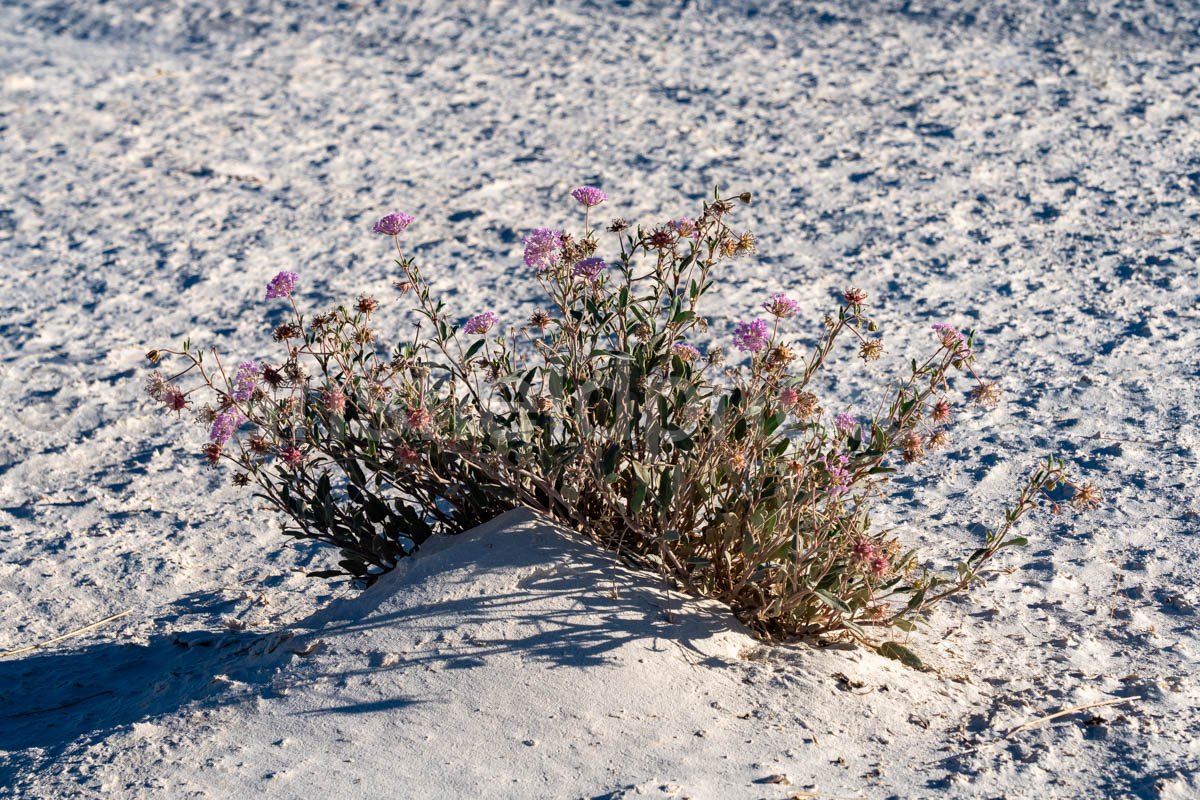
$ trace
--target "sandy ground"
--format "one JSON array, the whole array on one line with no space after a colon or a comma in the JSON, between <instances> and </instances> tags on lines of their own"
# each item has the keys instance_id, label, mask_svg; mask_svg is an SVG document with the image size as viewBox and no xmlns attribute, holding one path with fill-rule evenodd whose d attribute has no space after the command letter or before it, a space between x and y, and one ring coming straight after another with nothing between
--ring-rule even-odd
<instances>
[{"instance_id":1,"label":"sandy ground","mask_svg":"<svg viewBox=\"0 0 1200 800\"><path fill-rule=\"evenodd\" d=\"M778 797L1188 797L1200 794L1200 567L1200 317L1196 230L1200 209L1200 8L1188 3L556 3L391 4L121 2L0 3L0 523L0 650L20 648L128 609L127 617L48 649L0 660L0 790L12 796L309 796ZM260 302L263 283L279 269L296 269L313 308L373 291L397 335L408 323L390 304L387 247L367 232L374 217L399 208L419 217L411 233L427 271L463 316L486 307L518 320L537 299L519 264L520 237L530 228L575 220L565 192L583 182L609 191L608 214L652 222L688 213L713 186L757 193L742 219L760 236L762 254L724 277L714 339L781 287L814 312L797 338L810 341L835 291L853 283L869 291L889 341L879 372L895 369L940 319L980 329L983 363L1007 394L997 410L964 417L951 448L905 478L881 519L936 556L962 552L1040 454L1059 451L1105 491L1106 506L1087 517L1034 520L1029 549L1006 556L1013 570L909 639L937 672L917 674L859 651L798 649L762 654L711 608L682 607L673 623L639 615L661 591L632 575L612 609L577 576L606 569L597 554L527 525L492 536L533 537L574 579L528 583L537 563L496 557L474 538L432 554L370 598L301 576L326 556L284 544L273 520L195 457L203 432L171 424L141 400L144 350L191 336L237 357L267 356L277 312ZM825 385L849 406L870 403L876 375L847 362ZM1053 710L1116 698L1131 699L1002 739L1006 731ZM524 643L469 659L471 626ZM542 612L590 630L577 638L535 621ZM515 594L529 609L506 616L496 601Z\"/></svg>"}]
</instances>

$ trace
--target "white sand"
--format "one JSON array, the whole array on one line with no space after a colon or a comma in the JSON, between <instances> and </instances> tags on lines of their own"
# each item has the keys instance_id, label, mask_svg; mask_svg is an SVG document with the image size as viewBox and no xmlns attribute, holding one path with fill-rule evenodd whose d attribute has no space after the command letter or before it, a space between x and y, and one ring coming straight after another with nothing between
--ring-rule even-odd
<instances>
[{"instance_id":1,"label":"white sand","mask_svg":"<svg viewBox=\"0 0 1200 800\"><path fill-rule=\"evenodd\" d=\"M722 4L716 20L695 3L615 8L603 3L414 3L399 9L332 4L96 3L74 1L0 6L0 542L0 651L35 643L125 609L133 613L92 633L0 662L0 788L13 796L597 796L786 797L803 789L825 797L1188 797L1200 794L1200 567L1200 311L1198 281L1200 8L1188 3L934 3ZM588 181L610 192L609 214L650 222L686 214L713 185L757 192L744 216L764 254L727 275L712 332L719 339L771 289L792 290L813 313L796 335L810 341L836 290L853 283L869 291L890 342L882 373L929 340L928 324L942 319L979 328L985 364L1008 394L996 411L964 414L951 449L913 472L880 519L935 556L961 554L1041 453L1060 451L1106 492L1106 506L1089 516L1030 520L1031 547L1005 556L1013 572L938 615L908 641L938 672L919 674L857 650L789 649L763 656L715 610L686 607L664 622L652 581L621 574L592 549L530 527L452 542L362 597L301 575L327 556L283 544L274 521L195 456L203 432L171 424L140 399L144 349L190 336L238 357L268 356L276 310L260 301L263 283L281 267L301 272L303 301L316 307L371 291L390 304L387 246L366 233L373 218L399 208L419 217L411 233L423 263L462 315L489 307L513 321L534 307L535 285L520 279L519 238L529 228L574 220L566 191ZM846 366L825 387L854 408L875 400L865 369ZM1137 702L1070 715L1002 741L1004 732L1056 709L1135 695ZM402 314L384 311L391 335L407 330ZM753 783L779 773L792 785Z\"/></svg>"}]
</instances>

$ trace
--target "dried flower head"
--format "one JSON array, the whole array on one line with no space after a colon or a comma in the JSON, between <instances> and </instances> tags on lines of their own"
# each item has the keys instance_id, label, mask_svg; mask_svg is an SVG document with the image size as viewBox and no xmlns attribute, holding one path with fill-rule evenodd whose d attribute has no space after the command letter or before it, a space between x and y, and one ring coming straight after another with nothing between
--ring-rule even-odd
<instances>
[{"instance_id":1,"label":"dried flower head","mask_svg":"<svg viewBox=\"0 0 1200 800\"><path fill-rule=\"evenodd\" d=\"M978 405L985 408L990 408L995 407L998 403L1001 395L1001 391L995 382L984 382L979 384L971 390L970 395L972 401Z\"/></svg>"},{"instance_id":2,"label":"dried flower head","mask_svg":"<svg viewBox=\"0 0 1200 800\"><path fill-rule=\"evenodd\" d=\"M294 323L285 323L276 327L273 332L273 338L279 342L286 341L293 338L299 337L302 333L301 328Z\"/></svg>"},{"instance_id":3,"label":"dried flower head","mask_svg":"<svg viewBox=\"0 0 1200 800\"><path fill-rule=\"evenodd\" d=\"M938 430L929 436L927 440L926 445L929 450L938 450L946 446L949 440L949 434L944 430Z\"/></svg>"},{"instance_id":4,"label":"dried flower head","mask_svg":"<svg viewBox=\"0 0 1200 800\"><path fill-rule=\"evenodd\" d=\"M1102 501L1101 491L1092 484L1086 484L1076 488L1075 493L1071 500L1072 505L1078 510L1085 511L1098 507Z\"/></svg>"},{"instance_id":5,"label":"dried flower head","mask_svg":"<svg viewBox=\"0 0 1200 800\"><path fill-rule=\"evenodd\" d=\"M607 199L607 195L601 190L595 187L589 186L582 186L575 189L571 192L571 196L578 202L588 208L591 208L603 202Z\"/></svg>"},{"instance_id":6,"label":"dried flower head","mask_svg":"<svg viewBox=\"0 0 1200 800\"><path fill-rule=\"evenodd\" d=\"M268 441L260 434L253 434L248 441L248 446L253 453L260 455L267 453L270 449Z\"/></svg>"},{"instance_id":7,"label":"dried flower head","mask_svg":"<svg viewBox=\"0 0 1200 800\"><path fill-rule=\"evenodd\" d=\"M768 313L781 319L794 317L800 312L801 308L799 302L782 293L778 293L771 296L762 306Z\"/></svg>"},{"instance_id":8,"label":"dried flower head","mask_svg":"<svg viewBox=\"0 0 1200 800\"><path fill-rule=\"evenodd\" d=\"M681 238L689 238L698 240L701 235L701 231L695 219L685 217L669 221L667 225L672 230Z\"/></svg>"},{"instance_id":9,"label":"dried flower head","mask_svg":"<svg viewBox=\"0 0 1200 800\"><path fill-rule=\"evenodd\" d=\"M931 419L935 422L941 424L949 422L952 415L952 407L949 401L944 398L939 398L932 408L931 415Z\"/></svg>"},{"instance_id":10,"label":"dried flower head","mask_svg":"<svg viewBox=\"0 0 1200 800\"><path fill-rule=\"evenodd\" d=\"M735 256L743 256L752 255L758 252L757 240L754 234L747 232L743 232L736 238L734 253Z\"/></svg>"},{"instance_id":11,"label":"dried flower head","mask_svg":"<svg viewBox=\"0 0 1200 800\"><path fill-rule=\"evenodd\" d=\"M795 359L795 355L787 345L778 345L770 350L767 357L767 366L773 369L784 369Z\"/></svg>"},{"instance_id":12,"label":"dried flower head","mask_svg":"<svg viewBox=\"0 0 1200 800\"><path fill-rule=\"evenodd\" d=\"M250 481L249 477L245 473L237 472L232 475L232 481L235 486L241 487L245 487L249 485Z\"/></svg>"},{"instance_id":13,"label":"dried flower head","mask_svg":"<svg viewBox=\"0 0 1200 800\"><path fill-rule=\"evenodd\" d=\"M385 235L397 236L404 232L411 225L414 220L413 216L400 212L385 215L373 224L373 232Z\"/></svg>"},{"instance_id":14,"label":"dried flower head","mask_svg":"<svg viewBox=\"0 0 1200 800\"><path fill-rule=\"evenodd\" d=\"M612 221L608 227L608 232L619 233L629 229L629 224L622 218L617 218Z\"/></svg>"},{"instance_id":15,"label":"dried flower head","mask_svg":"<svg viewBox=\"0 0 1200 800\"><path fill-rule=\"evenodd\" d=\"M168 387L168 383L159 372L152 372L146 379L145 391L152 399L161 401L165 392Z\"/></svg>"},{"instance_id":16,"label":"dried flower head","mask_svg":"<svg viewBox=\"0 0 1200 800\"><path fill-rule=\"evenodd\" d=\"M736 324L733 338L735 347L745 352L758 353L767 346L769 336L767 323L763 320L754 320L749 322L741 321Z\"/></svg>"},{"instance_id":17,"label":"dried flower head","mask_svg":"<svg viewBox=\"0 0 1200 800\"><path fill-rule=\"evenodd\" d=\"M712 347L707 351L706 360L709 365L714 366L721 366L725 360L725 353L723 349L719 347Z\"/></svg>"},{"instance_id":18,"label":"dried flower head","mask_svg":"<svg viewBox=\"0 0 1200 800\"><path fill-rule=\"evenodd\" d=\"M414 286L412 282L406 279L399 279L393 282L393 287L398 290L401 294L405 294L414 288Z\"/></svg>"},{"instance_id":19,"label":"dried flower head","mask_svg":"<svg viewBox=\"0 0 1200 800\"><path fill-rule=\"evenodd\" d=\"M298 467L304 462L304 456L300 449L294 445L290 445L280 450L280 459L288 466L293 469Z\"/></svg>"},{"instance_id":20,"label":"dried flower head","mask_svg":"<svg viewBox=\"0 0 1200 800\"><path fill-rule=\"evenodd\" d=\"M527 266L535 268L539 275L558 265L563 246L563 234L559 231L552 229L540 228L534 230L524 238L524 261Z\"/></svg>"},{"instance_id":21,"label":"dried flower head","mask_svg":"<svg viewBox=\"0 0 1200 800\"><path fill-rule=\"evenodd\" d=\"M267 299L281 298L287 298L291 296L295 289L298 279L297 273L289 271L281 271L267 283L266 296Z\"/></svg>"},{"instance_id":22,"label":"dried flower head","mask_svg":"<svg viewBox=\"0 0 1200 800\"><path fill-rule=\"evenodd\" d=\"M175 386L168 386L164 392L161 399L170 412L180 413L187 408L188 403L185 393Z\"/></svg>"},{"instance_id":23,"label":"dried flower head","mask_svg":"<svg viewBox=\"0 0 1200 800\"><path fill-rule=\"evenodd\" d=\"M471 335L484 335L496 325L498 320L496 315L491 311L487 311L469 318L463 328L464 332Z\"/></svg>"},{"instance_id":24,"label":"dried flower head","mask_svg":"<svg viewBox=\"0 0 1200 800\"><path fill-rule=\"evenodd\" d=\"M902 455L903 460L907 463L913 463L922 460L925 454L925 450L924 443L920 435L914 432L909 434L905 440Z\"/></svg>"},{"instance_id":25,"label":"dried flower head","mask_svg":"<svg viewBox=\"0 0 1200 800\"><path fill-rule=\"evenodd\" d=\"M661 251L668 250L674 247L677 238L677 234L669 228L658 228L653 231L648 240L650 246Z\"/></svg>"},{"instance_id":26,"label":"dried flower head","mask_svg":"<svg viewBox=\"0 0 1200 800\"><path fill-rule=\"evenodd\" d=\"M552 321L551 317L545 311L539 310L530 315L529 326L539 331L545 331Z\"/></svg>"},{"instance_id":27,"label":"dried flower head","mask_svg":"<svg viewBox=\"0 0 1200 800\"><path fill-rule=\"evenodd\" d=\"M220 460L223 448L221 443L215 442L211 442L204 446L203 451L206 460L210 466L215 466Z\"/></svg>"},{"instance_id":28,"label":"dried flower head","mask_svg":"<svg viewBox=\"0 0 1200 800\"><path fill-rule=\"evenodd\" d=\"M371 316L378 307L378 303L374 297L367 295L361 295L358 299L356 306L358 311L366 316Z\"/></svg>"},{"instance_id":29,"label":"dried flower head","mask_svg":"<svg viewBox=\"0 0 1200 800\"><path fill-rule=\"evenodd\" d=\"M859 350L860 357L866 362L878 361L884 350L882 341L878 339L871 339L862 343Z\"/></svg>"},{"instance_id":30,"label":"dried flower head","mask_svg":"<svg viewBox=\"0 0 1200 800\"><path fill-rule=\"evenodd\" d=\"M545 395L539 395L534 398L534 407L539 413L546 414L553 410L554 406L554 401L552 397Z\"/></svg>"},{"instance_id":31,"label":"dried flower head","mask_svg":"<svg viewBox=\"0 0 1200 800\"><path fill-rule=\"evenodd\" d=\"M284 381L284 376L275 368L265 364L262 369L262 376L263 382L272 388L278 388Z\"/></svg>"}]
</instances>

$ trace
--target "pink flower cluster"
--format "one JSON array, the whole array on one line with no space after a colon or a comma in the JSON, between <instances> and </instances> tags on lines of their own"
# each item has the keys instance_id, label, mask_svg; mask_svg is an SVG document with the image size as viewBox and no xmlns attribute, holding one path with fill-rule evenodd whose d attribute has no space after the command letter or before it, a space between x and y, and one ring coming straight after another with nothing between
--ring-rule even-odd
<instances>
[{"instance_id":1,"label":"pink flower cluster","mask_svg":"<svg viewBox=\"0 0 1200 800\"><path fill-rule=\"evenodd\" d=\"M373 231L380 234L396 236L404 232L414 220L414 217L405 213L397 212L383 217L376 222L373 227Z\"/></svg>"},{"instance_id":2,"label":"pink flower cluster","mask_svg":"<svg viewBox=\"0 0 1200 800\"><path fill-rule=\"evenodd\" d=\"M695 361L700 358L700 353L698 349L691 345L683 342L679 342L674 344L672 348L673 354L680 358L684 363L689 363Z\"/></svg>"},{"instance_id":3,"label":"pink flower cluster","mask_svg":"<svg viewBox=\"0 0 1200 800\"><path fill-rule=\"evenodd\" d=\"M231 438L234 432L247 420L236 407L231 407L217 414L212 424L210 431L210 441L223 445Z\"/></svg>"},{"instance_id":4,"label":"pink flower cluster","mask_svg":"<svg viewBox=\"0 0 1200 800\"><path fill-rule=\"evenodd\" d=\"M866 567L869 572L876 577L883 577L891 568L890 559L872 542L864 537L856 540L852 546L851 552L855 560Z\"/></svg>"},{"instance_id":5,"label":"pink flower cluster","mask_svg":"<svg viewBox=\"0 0 1200 800\"><path fill-rule=\"evenodd\" d=\"M240 364L233 382L233 399L238 402L246 402L250 400L257 386L261 368L253 361L245 361Z\"/></svg>"},{"instance_id":6,"label":"pink flower cluster","mask_svg":"<svg viewBox=\"0 0 1200 800\"><path fill-rule=\"evenodd\" d=\"M843 433L847 433L853 430L859 426L859 420L855 417L846 413L841 413L835 416L834 424L837 430Z\"/></svg>"},{"instance_id":7,"label":"pink flower cluster","mask_svg":"<svg viewBox=\"0 0 1200 800\"><path fill-rule=\"evenodd\" d=\"M290 297L294 290L298 279L297 273L289 271L281 271L268 283L266 293L266 299L282 298L286 298Z\"/></svg>"},{"instance_id":8,"label":"pink flower cluster","mask_svg":"<svg viewBox=\"0 0 1200 800\"><path fill-rule=\"evenodd\" d=\"M762 320L754 320L750 322L741 321L736 324L733 336L734 344L737 348L745 352L758 353L766 347L769 340L768 327L766 322Z\"/></svg>"},{"instance_id":9,"label":"pink flower cluster","mask_svg":"<svg viewBox=\"0 0 1200 800\"><path fill-rule=\"evenodd\" d=\"M770 297L767 301L763 303L763 308L769 313L779 318L788 318L796 316L800 312L801 308L799 303L785 294L779 293Z\"/></svg>"},{"instance_id":10,"label":"pink flower cluster","mask_svg":"<svg viewBox=\"0 0 1200 800\"><path fill-rule=\"evenodd\" d=\"M843 453L825 457L823 463L830 479L830 484L827 491L833 497L837 497L849 491L850 477L848 468L849 459L847 455Z\"/></svg>"},{"instance_id":11,"label":"pink flower cluster","mask_svg":"<svg viewBox=\"0 0 1200 800\"><path fill-rule=\"evenodd\" d=\"M578 261L573 270L573 275L577 277L582 277L589 281L594 281L607 266L606 262L602 258L596 257L591 257Z\"/></svg>"},{"instance_id":12,"label":"pink flower cluster","mask_svg":"<svg viewBox=\"0 0 1200 800\"><path fill-rule=\"evenodd\" d=\"M588 208L598 205L607 199L607 195L601 190L595 187L589 186L581 186L571 192L571 196L577 201Z\"/></svg>"},{"instance_id":13,"label":"pink flower cluster","mask_svg":"<svg viewBox=\"0 0 1200 800\"><path fill-rule=\"evenodd\" d=\"M536 269L540 275L558 264L563 245L561 232L553 229L540 228L534 230L524 238L524 262L528 266Z\"/></svg>"},{"instance_id":14,"label":"pink flower cluster","mask_svg":"<svg viewBox=\"0 0 1200 800\"><path fill-rule=\"evenodd\" d=\"M480 335L485 334L489 331L497 324L498 318L491 310L471 317L464 325L464 332L473 335Z\"/></svg>"}]
</instances>

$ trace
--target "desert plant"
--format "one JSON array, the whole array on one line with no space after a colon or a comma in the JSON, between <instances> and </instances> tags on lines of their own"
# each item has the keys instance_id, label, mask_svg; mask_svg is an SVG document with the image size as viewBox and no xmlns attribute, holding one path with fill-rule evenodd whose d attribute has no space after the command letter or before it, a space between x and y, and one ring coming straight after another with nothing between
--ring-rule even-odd
<instances>
[{"instance_id":1,"label":"desert plant","mask_svg":"<svg viewBox=\"0 0 1200 800\"><path fill-rule=\"evenodd\" d=\"M866 626L912 627L934 605L986 576L989 562L1001 548L1024 543L1012 526L1068 482L1061 462L1050 458L1030 476L1015 503L951 577L933 573L895 538L872 528L870 511L889 491L888 475L945 443L952 416L963 403L951 385L966 377L975 404L996 403L999 390L976 373L974 336L944 324L934 325L928 354L885 387L880 405L870 416L829 415L812 382L834 354L849 350L871 365L884 349L862 290L849 288L823 321L818 345L803 354L790 340L800 305L782 293L764 299L761 318L738 322L731 335L739 360L728 363L721 348L700 349L711 325L702 308L725 261L754 254L756 238L729 225L736 202L750 203L749 193L704 203L698 215L646 229L617 220L606 226L613 245L601 256L601 234L590 218L606 195L592 186L571 193L583 210L580 235L538 228L525 238L524 261L547 301L529 320L505 325L489 310L458 323L400 243L413 218L393 213L374 225L396 245L397 290L420 316L411 338L384 353L371 329L375 298L307 317L295 303L296 274L282 272L268 284L266 297L291 303L291 319L273 331L286 352L274 362L244 362L228 371L213 349L154 350L151 361L180 360L175 374L153 373L148 392L170 410L183 414L197 391L207 397L196 417L211 428L206 458L235 464L234 481L249 486L287 518L285 533L334 545L342 552L339 573L368 583L435 534L463 531L513 506L526 505L663 573L693 593L720 599L763 636L844 632L867 642ZM1095 502L1094 488L1075 490L1077 507ZM883 652L908 659L907 650L888 642ZM199 378L192 389L179 388L184 377Z\"/></svg>"}]
</instances>

